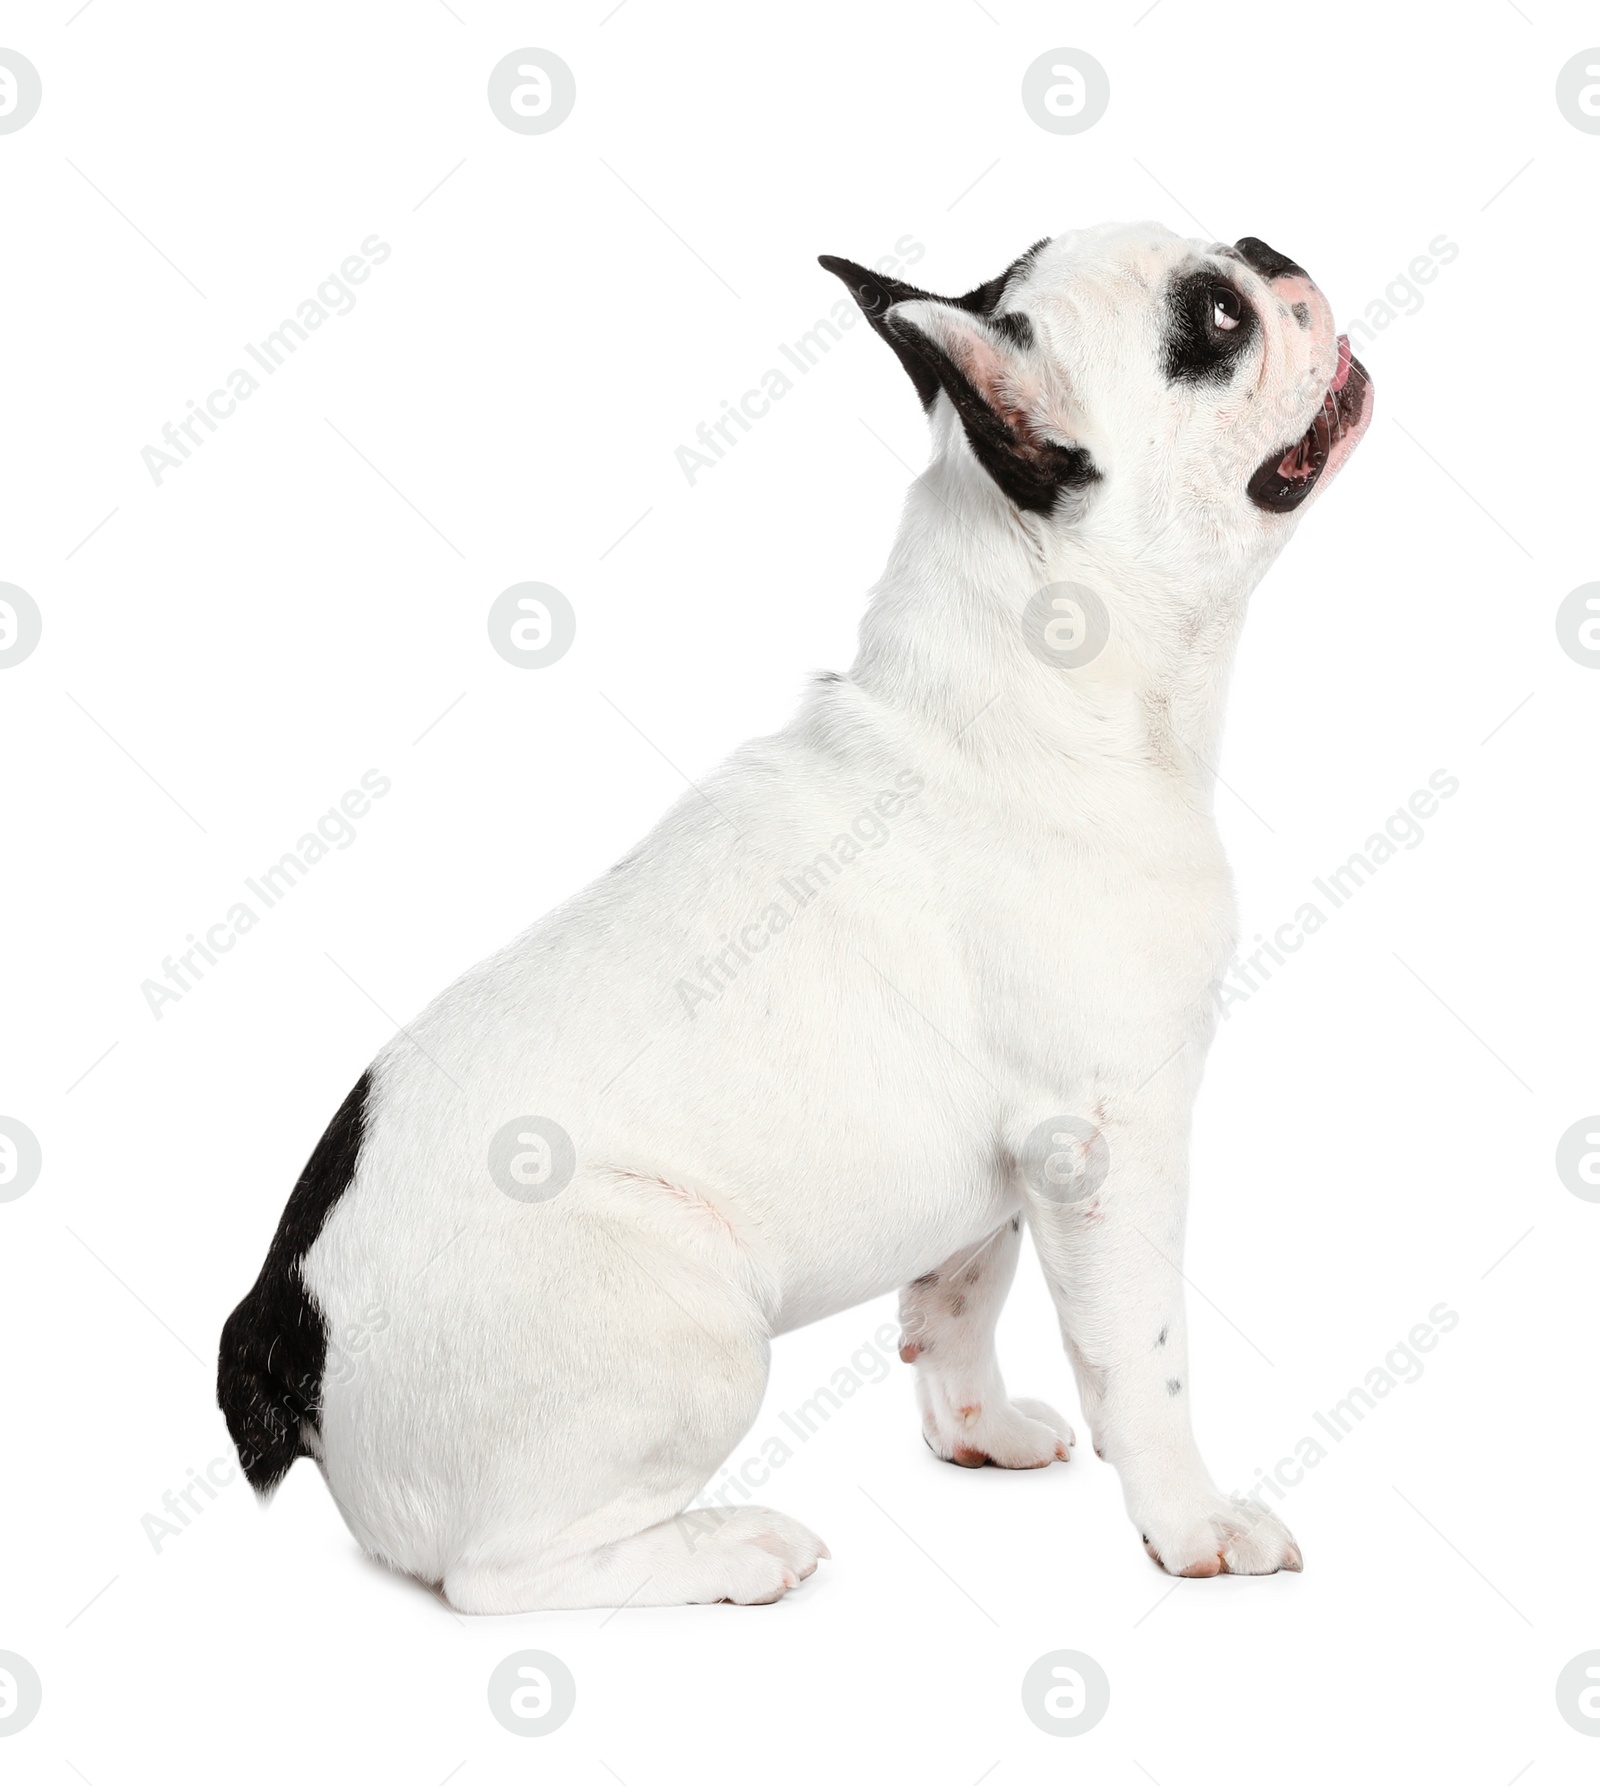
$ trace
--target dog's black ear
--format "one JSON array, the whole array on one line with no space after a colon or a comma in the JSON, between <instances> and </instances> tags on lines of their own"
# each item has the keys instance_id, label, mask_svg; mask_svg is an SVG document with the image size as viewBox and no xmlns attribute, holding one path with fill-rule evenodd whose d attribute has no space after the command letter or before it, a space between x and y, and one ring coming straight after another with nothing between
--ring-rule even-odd
<instances>
[{"instance_id":1,"label":"dog's black ear","mask_svg":"<svg viewBox=\"0 0 1600 1786\"><path fill-rule=\"evenodd\" d=\"M956 299L946 299L893 277L872 271L843 257L820 255L818 264L842 280L876 332L889 343L913 381L925 411L931 409L941 385L922 359L910 353L884 324L886 313L894 304L911 299L930 299L981 315L992 314L1013 278L1025 270L1050 240L1044 237L995 278Z\"/></svg>"},{"instance_id":2,"label":"dog's black ear","mask_svg":"<svg viewBox=\"0 0 1600 1786\"><path fill-rule=\"evenodd\" d=\"M906 363L949 397L977 459L998 487L1019 509L1049 514L1064 489L1080 489L1100 479L1090 451L1076 441L1079 431L1071 397L1058 373L1038 351L1033 327L1025 314L984 315L960 300L953 302L913 293L891 305L877 326Z\"/></svg>"},{"instance_id":3,"label":"dog's black ear","mask_svg":"<svg viewBox=\"0 0 1600 1786\"><path fill-rule=\"evenodd\" d=\"M873 328L892 348L912 380L924 409L930 409L940 389L938 380L923 361L911 352L887 330L883 319L894 304L913 298L930 298L934 295L903 281L870 270L842 257L821 255L818 263L843 282Z\"/></svg>"}]
</instances>

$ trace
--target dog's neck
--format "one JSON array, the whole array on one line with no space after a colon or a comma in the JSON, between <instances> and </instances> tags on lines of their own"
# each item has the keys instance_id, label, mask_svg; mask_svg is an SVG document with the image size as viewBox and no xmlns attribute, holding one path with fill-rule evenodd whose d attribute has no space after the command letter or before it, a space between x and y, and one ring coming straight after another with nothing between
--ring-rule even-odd
<instances>
[{"instance_id":1,"label":"dog's neck","mask_svg":"<svg viewBox=\"0 0 1600 1786\"><path fill-rule=\"evenodd\" d=\"M1118 513L1113 504L1092 504L1092 517L1075 526L1020 513L1003 498L966 452L946 449L912 488L889 563L865 614L851 683L892 715L897 731L919 734L935 756L964 758L1008 801L1099 807L1112 784L1158 781L1191 805L1197 799L1209 810L1228 678L1250 588L1266 566L1176 563L1147 517ZM1058 582L1085 585L1101 596L1111 617L1110 637L1094 661L1067 671L1041 661L1026 648L1023 614L1035 591Z\"/></svg>"}]
</instances>

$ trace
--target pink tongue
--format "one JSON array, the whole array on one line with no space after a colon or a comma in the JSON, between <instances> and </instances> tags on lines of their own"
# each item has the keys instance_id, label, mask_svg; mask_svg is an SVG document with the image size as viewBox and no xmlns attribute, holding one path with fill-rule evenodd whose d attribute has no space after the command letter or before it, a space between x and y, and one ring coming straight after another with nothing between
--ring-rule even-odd
<instances>
[{"instance_id":1,"label":"pink tongue","mask_svg":"<svg viewBox=\"0 0 1600 1786\"><path fill-rule=\"evenodd\" d=\"M1329 389L1331 393L1337 393L1345 384L1349 376L1351 364L1351 355L1350 344L1347 336L1340 335L1337 342L1339 353L1337 369Z\"/></svg>"}]
</instances>

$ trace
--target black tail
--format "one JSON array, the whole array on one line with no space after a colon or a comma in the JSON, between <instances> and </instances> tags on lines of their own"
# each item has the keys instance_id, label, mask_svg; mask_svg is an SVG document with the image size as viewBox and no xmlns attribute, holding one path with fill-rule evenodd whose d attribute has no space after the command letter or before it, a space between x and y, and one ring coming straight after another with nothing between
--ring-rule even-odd
<instances>
[{"instance_id":1,"label":"black tail","mask_svg":"<svg viewBox=\"0 0 1600 1786\"><path fill-rule=\"evenodd\" d=\"M291 1194L260 1273L252 1289L225 1323L220 1344L217 1396L246 1477L259 1494L270 1494L298 1457L309 1453L302 1436L303 1422L317 1423L326 1353L326 1334L321 1313L312 1302L302 1278L301 1263L331 1210L353 1178L364 1134L371 1075L369 1070L350 1092L312 1153Z\"/></svg>"}]
</instances>

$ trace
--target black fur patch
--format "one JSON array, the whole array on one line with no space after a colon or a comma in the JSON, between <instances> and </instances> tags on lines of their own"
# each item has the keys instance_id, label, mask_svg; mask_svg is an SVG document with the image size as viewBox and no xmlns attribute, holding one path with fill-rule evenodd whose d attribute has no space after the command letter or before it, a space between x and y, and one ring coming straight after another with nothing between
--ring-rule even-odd
<instances>
[{"instance_id":1,"label":"black fur patch","mask_svg":"<svg viewBox=\"0 0 1600 1786\"><path fill-rule=\"evenodd\" d=\"M1259 335L1260 324L1254 310L1220 270L1201 267L1176 276L1167 293L1164 355L1166 376L1172 383L1223 383L1231 378L1242 357ZM1218 292L1226 292L1241 310L1237 327L1220 331L1213 320Z\"/></svg>"},{"instance_id":2,"label":"black fur patch","mask_svg":"<svg viewBox=\"0 0 1600 1786\"><path fill-rule=\"evenodd\" d=\"M995 314L1008 289L1050 239L1039 240L1002 273L959 298L947 299L835 256L819 256L820 265L844 281L875 331L892 347L915 386L925 410L930 410L942 388L956 409L976 457L1002 492L1020 509L1049 514L1063 488L1083 488L1101 477L1086 449L1045 440L1024 440L988 405L960 367L921 329L887 320L892 306L913 299L926 299L982 316L998 337L1016 349L1031 350L1035 335L1029 318L1021 313Z\"/></svg>"},{"instance_id":3,"label":"black fur patch","mask_svg":"<svg viewBox=\"0 0 1600 1786\"><path fill-rule=\"evenodd\" d=\"M842 257L824 255L819 257L819 264L843 282L877 334L891 346L913 382L924 410L931 409L939 389L938 381L925 365L910 355L885 327L883 317L894 304L912 299L937 299L935 294L886 275L876 273Z\"/></svg>"},{"instance_id":4,"label":"black fur patch","mask_svg":"<svg viewBox=\"0 0 1600 1786\"><path fill-rule=\"evenodd\" d=\"M226 1322L221 1336L217 1396L247 1478L258 1493L269 1493L306 1448L301 1438L301 1422L317 1423L326 1355L326 1333L321 1313L310 1299L301 1273L301 1261L319 1234L330 1211L352 1181L364 1136L371 1071L358 1081L318 1142L292 1191L256 1283Z\"/></svg>"},{"instance_id":5,"label":"black fur patch","mask_svg":"<svg viewBox=\"0 0 1600 1786\"><path fill-rule=\"evenodd\" d=\"M1087 449L1046 440L1025 440L986 402L961 369L929 336L906 322L895 322L889 326L908 351L922 360L955 407L975 456L1001 491L1019 510L1050 514L1062 489L1082 489L1101 478Z\"/></svg>"},{"instance_id":6,"label":"black fur patch","mask_svg":"<svg viewBox=\"0 0 1600 1786\"><path fill-rule=\"evenodd\" d=\"M1051 238L1045 237L1036 242L999 275L974 289L960 298L949 301L975 314L992 316L1015 277L1025 272Z\"/></svg>"},{"instance_id":7,"label":"black fur patch","mask_svg":"<svg viewBox=\"0 0 1600 1786\"><path fill-rule=\"evenodd\" d=\"M992 316L1013 278L1025 270L1050 238L1042 238L999 275L958 298L951 299L866 268L847 259L829 255L819 256L819 265L841 279L876 332L893 348L916 388L924 410L930 410L941 386L922 361L910 356L883 324L883 316L892 305L912 299L927 299L952 305L974 314Z\"/></svg>"}]
</instances>

